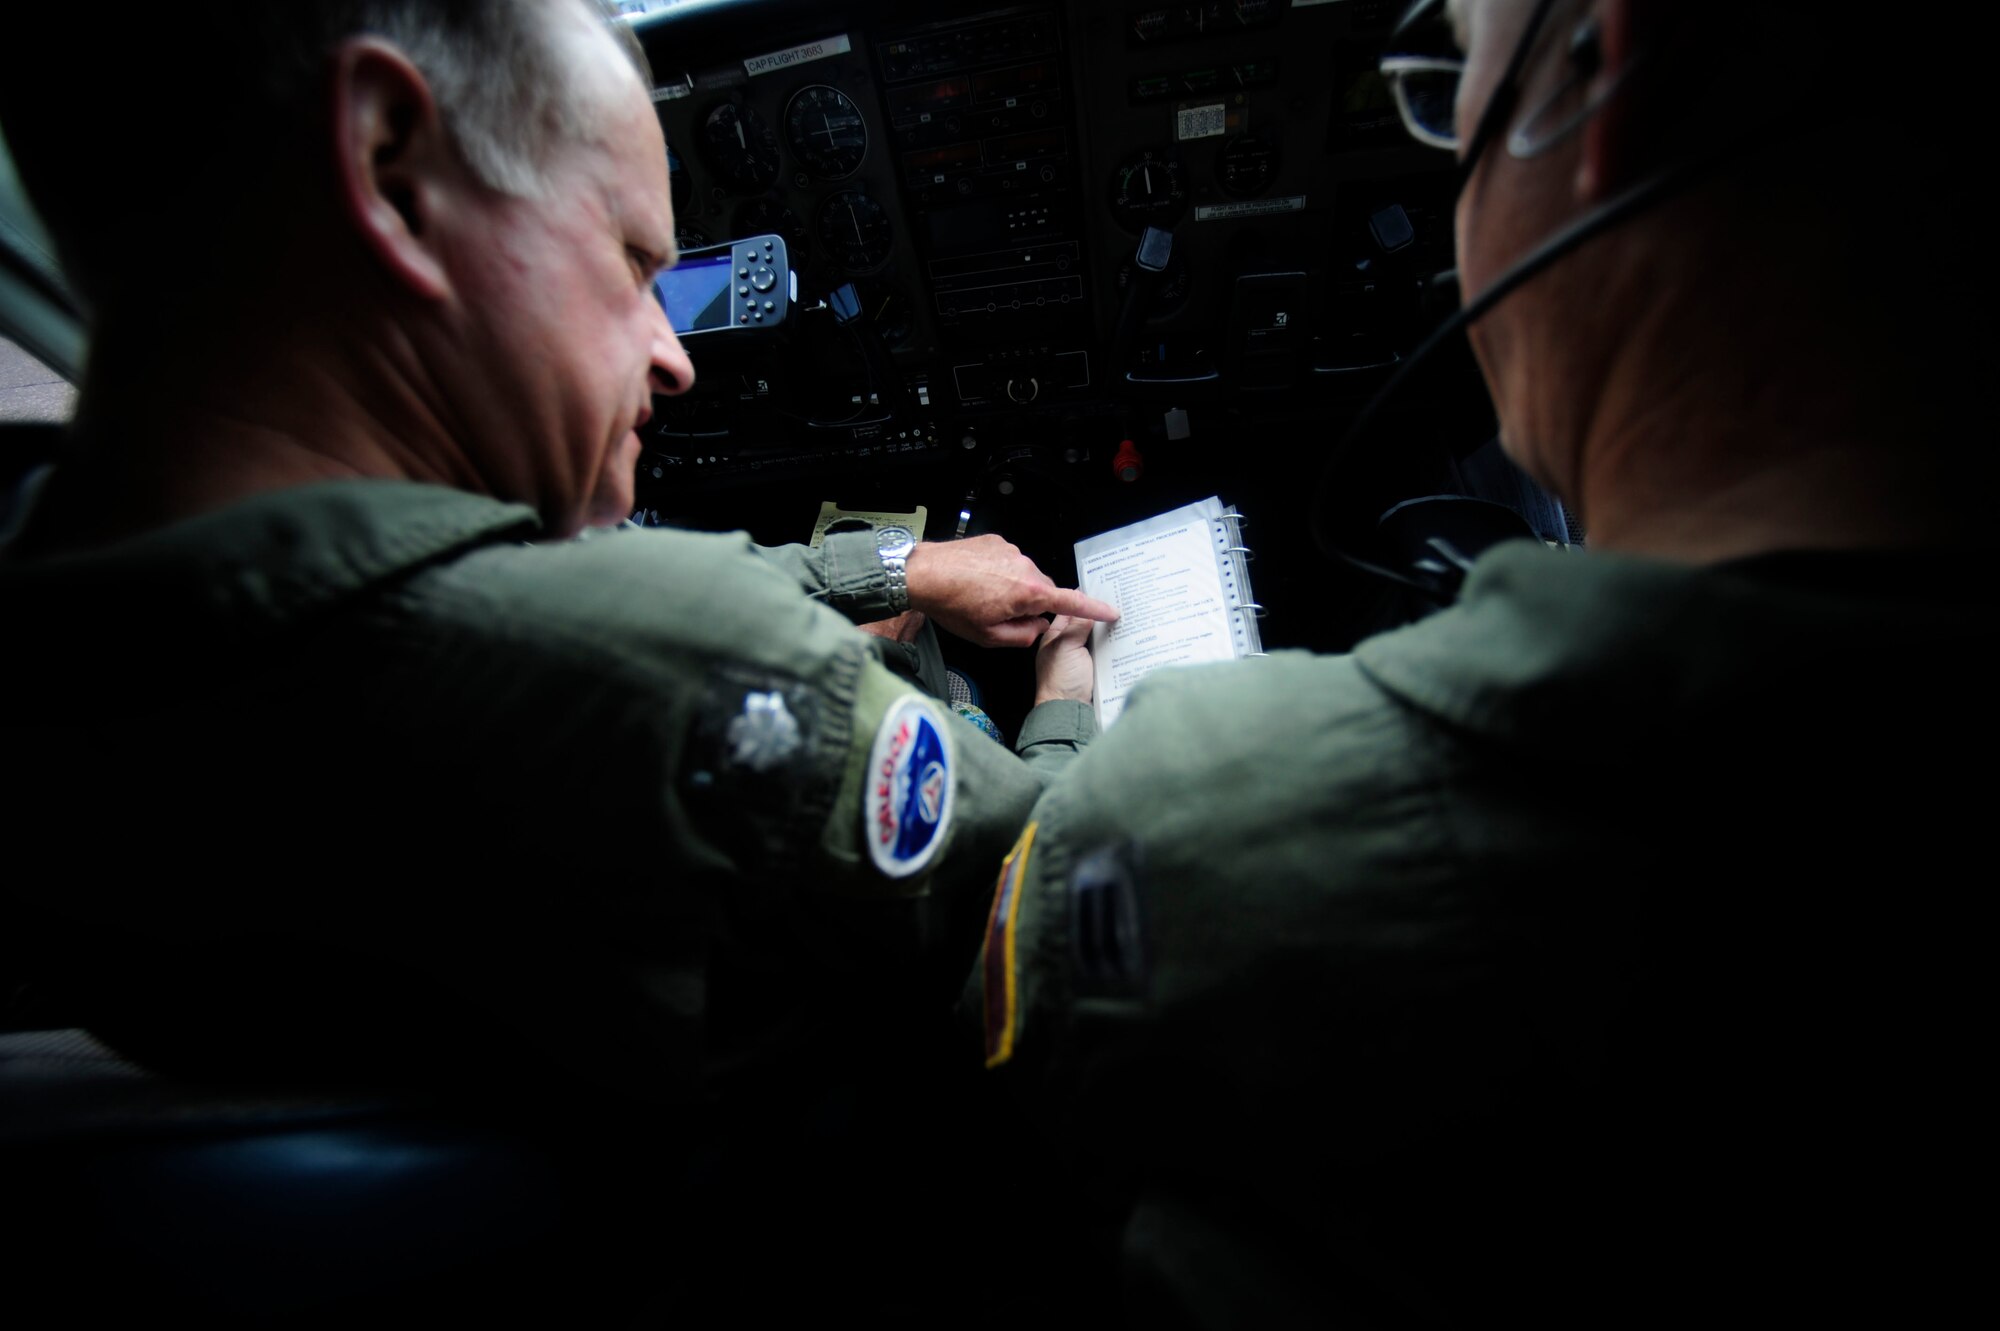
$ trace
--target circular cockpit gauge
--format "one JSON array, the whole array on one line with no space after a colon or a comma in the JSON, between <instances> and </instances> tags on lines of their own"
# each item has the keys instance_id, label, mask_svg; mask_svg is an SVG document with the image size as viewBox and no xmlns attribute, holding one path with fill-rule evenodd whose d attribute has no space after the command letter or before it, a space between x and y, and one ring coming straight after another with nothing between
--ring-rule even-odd
<instances>
[{"instance_id":1,"label":"circular cockpit gauge","mask_svg":"<svg viewBox=\"0 0 2000 1331\"><path fill-rule=\"evenodd\" d=\"M767 234L777 234L783 238L790 250L790 257L793 268L801 267L808 259L807 227L791 208L774 197L745 203L736 213L735 236L744 238Z\"/></svg>"},{"instance_id":2,"label":"circular cockpit gauge","mask_svg":"<svg viewBox=\"0 0 2000 1331\"><path fill-rule=\"evenodd\" d=\"M884 346L893 349L908 343L913 330L913 309L901 290L878 280L862 284L862 293L865 311L872 327Z\"/></svg>"},{"instance_id":3,"label":"circular cockpit gauge","mask_svg":"<svg viewBox=\"0 0 2000 1331\"><path fill-rule=\"evenodd\" d=\"M855 173L865 156L868 143L867 127L858 106L849 97L829 85L817 84L800 89L788 104L785 117L786 140L795 156L814 175L823 179L839 179Z\"/></svg>"},{"instance_id":4,"label":"circular cockpit gauge","mask_svg":"<svg viewBox=\"0 0 2000 1331\"><path fill-rule=\"evenodd\" d=\"M1113 178L1112 205L1115 217L1122 226L1137 233L1149 225L1168 225L1179 216L1186 198L1180 163L1167 154L1157 154L1149 150L1120 167Z\"/></svg>"},{"instance_id":5,"label":"circular cockpit gauge","mask_svg":"<svg viewBox=\"0 0 2000 1331\"><path fill-rule=\"evenodd\" d=\"M850 189L833 194L820 205L816 221L816 236L829 260L847 272L865 272L879 267L890 257L893 241L893 227L886 211L862 190Z\"/></svg>"},{"instance_id":6,"label":"circular cockpit gauge","mask_svg":"<svg viewBox=\"0 0 2000 1331\"><path fill-rule=\"evenodd\" d=\"M1246 134L1232 140L1223 148L1218 171L1219 183L1224 192L1235 197L1249 197L1260 193L1270 185L1276 174L1279 160L1277 150L1261 138Z\"/></svg>"},{"instance_id":7,"label":"circular cockpit gauge","mask_svg":"<svg viewBox=\"0 0 2000 1331\"><path fill-rule=\"evenodd\" d=\"M695 226L677 226L675 230L675 241L677 249L683 253L708 247L713 243L704 231Z\"/></svg>"},{"instance_id":8,"label":"circular cockpit gauge","mask_svg":"<svg viewBox=\"0 0 2000 1331\"><path fill-rule=\"evenodd\" d=\"M734 103L722 103L710 112L703 125L703 144L710 161L724 184L738 192L757 192L768 188L776 180L780 165L776 135L753 109Z\"/></svg>"}]
</instances>

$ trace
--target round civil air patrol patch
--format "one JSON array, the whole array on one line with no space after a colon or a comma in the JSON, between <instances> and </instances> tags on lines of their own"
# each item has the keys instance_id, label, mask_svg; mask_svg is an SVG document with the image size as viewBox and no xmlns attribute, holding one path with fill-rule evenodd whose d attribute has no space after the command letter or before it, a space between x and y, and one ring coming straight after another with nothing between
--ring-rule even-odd
<instances>
[{"instance_id":1,"label":"round civil air patrol patch","mask_svg":"<svg viewBox=\"0 0 2000 1331\"><path fill-rule=\"evenodd\" d=\"M941 719L925 699L907 695L889 708L881 723L871 751L863 802L863 836L876 867L888 877L907 877L926 869L946 837L954 791L949 739Z\"/></svg>"}]
</instances>

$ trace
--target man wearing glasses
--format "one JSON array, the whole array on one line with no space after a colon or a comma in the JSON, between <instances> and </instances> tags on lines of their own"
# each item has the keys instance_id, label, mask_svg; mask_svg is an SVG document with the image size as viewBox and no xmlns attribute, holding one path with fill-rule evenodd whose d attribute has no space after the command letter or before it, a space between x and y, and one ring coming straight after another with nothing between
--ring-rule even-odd
<instances>
[{"instance_id":1,"label":"man wearing glasses","mask_svg":"<svg viewBox=\"0 0 2000 1331\"><path fill-rule=\"evenodd\" d=\"M1906 38L1801 4L1620 0L1433 0L1410 7L1381 63L1413 136L1458 156L1457 248L1465 321L1512 457L1582 516L1589 554L1506 543L1477 560L1455 606L1336 658L1296 654L1153 676L1110 733L1047 791L998 881L984 956L967 990L989 1068L1092 1183L1128 1309L1195 1324L1653 1324L1835 1312L1911 1319L1953 1297L1939 1190L1969 1181L1973 1031L1962 870L1975 820L1958 759L1991 743L1990 709L1965 706L1962 662L1990 660L1984 577L1970 557L1990 445L1963 425L1993 353L1968 175L1948 130L1973 119L1972 80L1945 73L1883 98Z\"/></svg>"}]
</instances>

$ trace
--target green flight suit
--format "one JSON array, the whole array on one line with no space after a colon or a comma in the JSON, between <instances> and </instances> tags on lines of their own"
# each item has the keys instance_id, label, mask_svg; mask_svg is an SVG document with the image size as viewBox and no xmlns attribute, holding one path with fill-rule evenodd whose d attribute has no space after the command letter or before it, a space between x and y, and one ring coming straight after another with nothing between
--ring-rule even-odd
<instances>
[{"instance_id":1,"label":"green flight suit","mask_svg":"<svg viewBox=\"0 0 2000 1331\"><path fill-rule=\"evenodd\" d=\"M596 1082L667 1097L705 1094L732 1074L763 1074L807 1048L832 1057L894 1034L868 1014L924 1007L943 1014L977 943L991 875L1052 766L1069 758L1093 730L1087 707L1049 703L1026 718L1015 757L883 668L879 644L805 591L863 618L882 609L881 573L866 534L833 538L823 550L758 551L744 536L622 529L541 545L533 511L436 486L359 481L277 491L86 554L0 562L16 818L45 866L13 872L7 905L47 972L67 978L90 1024L152 1061L201 1073L428 1076L450 1066L546 1056ZM938 750L903 828L922 861L869 843L911 803L867 806L893 713Z\"/></svg>"},{"instance_id":2,"label":"green flight suit","mask_svg":"<svg viewBox=\"0 0 2000 1331\"><path fill-rule=\"evenodd\" d=\"M830 606L858 625L886 618L891 614L886 575L875 548L873 527L842 529L837 523L818 548L799 544L776 547L752 546L752 550L806 589L810 596ZM889 668L913 680L934 697L948 698L946 669L935 626L926 618L913 642L898 642L871 635L871 642ZM1034 718L1037 732L1074 731L1081 707L1066 705ZM1087 722L1094 732L1094 718Z\"/></svg>"},{"instance_id":3,"label":"green flight suit","mask_svg":"<svg viewBox=\"0 0 2000 1331\"><path fill-rule=\"evenodd\" d=\"M986 1059L1020 1102L1013 1156L1074 1177L1113 1235L1095 1258L1126 1312L1145 1325L1608 1325L1914 1308L1941 1288L1926 1270L1960 1246L1932 1193L1970 1158L1990 1096L1968 1092L1989 1041L1957 950L1980 947L1963 871L1992 783L1961 778L1964 759L1992 753L1990 593L1950 557L1882 554L1785 554L1707 570L1520 543L1478 560L1457 606L1332 658L1297 653L1153 675L1114 727L1050 786L1004 870L965 1010L984 1030Z\"/></svg>"}]
</instances>

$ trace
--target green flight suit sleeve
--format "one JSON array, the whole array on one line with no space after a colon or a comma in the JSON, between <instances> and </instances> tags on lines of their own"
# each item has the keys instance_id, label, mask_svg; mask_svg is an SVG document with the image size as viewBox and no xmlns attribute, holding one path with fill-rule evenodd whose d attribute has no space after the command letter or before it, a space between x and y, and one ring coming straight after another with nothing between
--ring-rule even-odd
<instances>
[{"instance_id":1,"label":"green flight suit sleeve","mask_svg":"<svg viewBox=\"0 0 2000 1331\"><path fill-rule=\"evenodd\" d=\"M775 547L753 546L753 551L803 588L810 596L838 611L854 624L887 618L890 614L886 573L875 550L873 530L828 532L819 547L796 544Z\"/></svg>"},{"instance_id":2,"label":"green flight suit sleeve","mask_svg":"<svg viewBox=\"0 0 2000 1331\"><path fill-rule=\"evenodd\" d=\"M1015 744L1015 751L1028 766L1046 778L1066 767L1097 734L1092 704L1067 700L1054 700L1038 704L1025 718Z\"/></svg>"},{"instance_id":3,"label":"green flight suit sleeve","mask_svg":"<svg viewBox=\"0 0 2000 1331\"><path fill-rule=\"evenodd\" d=\"M452 730L519 735L519 760L482 777L481 806L542 793L548 809L506 820L562 844L581 809L590 827L616 826L622 843L619 940L647 959L642 985L702 1014L702 1042L734 1066L780 1068L815 1050L893 1045L892 1023L925 1012L942 1021L976 952L996 870L1045 784L1041 771L1076 743L1077 718L1038 741L1032 766L882 665L873 643L738 535L633 530L551 548L497 546L410 585L449 665L422 673L449 686L407 700L434 724L454 716ZM905 727L930 733L929 755L896 746ZM504 655L491 647L496 630L530 646ZM441 753L468 746L451 736L434 746Z\"/></svg>"},{"instance_id":4,"label":"green flight suit sleeve","mask_svg":"<svg viewBox=\"0 0 2000 1331\"><path fill-rule=\"evenodd\" d=\"M858 624L888 617L887 578L875 553L873 530L828 532L819 548L794 544L780 547L752 546L755 553L803 587L810 595ZM1022 761L1046 778L1072 760L1097 733L1092 705L1063 700L1037 705L1025 719L1014 747ZM878 657L895 672L914 680L935 697L946 697L943 660L937 644L935 626L927 618L917 642L904 644L877 639L871 643Z\"/></svg>"}]
</instances>

